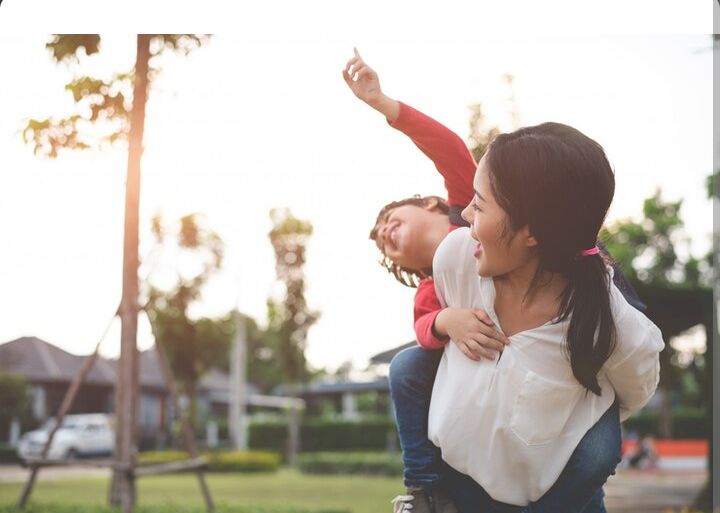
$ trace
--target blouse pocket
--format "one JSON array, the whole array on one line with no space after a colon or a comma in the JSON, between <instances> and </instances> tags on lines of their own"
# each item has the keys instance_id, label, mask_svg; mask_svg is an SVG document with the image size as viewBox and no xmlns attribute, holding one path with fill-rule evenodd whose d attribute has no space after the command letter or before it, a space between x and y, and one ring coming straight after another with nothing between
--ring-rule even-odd
<instances>
[{"instance_id":1,"label":"blouse pocket","mask_svg":"<svg viewBox=\"0 0 720 513\"><path fill-rule=\"evenodd\" d=\"M561 382L549 380L529 370L525 377L520 391L514 403L510 424L510 428L517 437L527 445L540 445L547 444L555 440L562 432L583 392L583 387L578 383Z\"/></svg>"}]
</instances>

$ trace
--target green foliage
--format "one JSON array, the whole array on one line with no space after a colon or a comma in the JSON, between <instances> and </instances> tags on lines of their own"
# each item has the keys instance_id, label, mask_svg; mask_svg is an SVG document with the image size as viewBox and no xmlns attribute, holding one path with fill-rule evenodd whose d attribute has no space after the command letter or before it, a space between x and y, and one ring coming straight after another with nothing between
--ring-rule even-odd
<instances>
[{"instance_id":1,"label":"green foliage","mask_svg":"<svg viewBox=\"0 0 720 513\"><path fill-rule=\"evenodd\" d=\"M707 177L706 181L707 197L710 199L715 197L720 199L720 183L718 180L718 176L720 173L720 171L716 171Z\"/></svg>"},{"instance_id":2,"label":"green foliage","mask_svg":"<svg viewBox=\"0 0 720 513\"><path fill-rule=\"evenodd\" d=\"M57 34L52 36L51 41L46 44L46 48L51 52L53 59L57 62L79 62L79 55L82 50L86 56L90 56L99 52L101 39L99 34Z\"/></svg>"},{"instance_id":3,"label":"green foliage","mask_svg":"<svg viewBox=\"0 0 720 513\"><path fill-rule=\"evenodd\" d=\"M682 245L689 249L688 241L683 230L683 222L680 216L682 200L672 202L663 200L659 189L653 196L645 200L643 206L644 219L640 222L629 220L618 221L601 230L600 238L606 245L610 253L619 264L628 278L632 281L666 287L694 287L709 286L710 270L705 262L689 257L684 260L679 258L675 249Z\"/></svg>"},{"instance_id":4,"label":"green foliage","mask_svg":"<svg viewBox=\"0 0 720 513\"><path fill-rule=\"evenodd\" d=\"M208 451L201 454L208 462L207 470L211 472L276 472L281 466L281 457L278 453L265 451ZM189 459L189 453L182 451L150 451L139 453L139 463L144 464L165 463Z\"/></svg>"},{"instance_id":5,"label":"green foliage","mask_svg":"<svg viewBox=\"0 0 720 513\"><path fill-rule=\"evenodd\" d=\"M203 287L209 278L221 268L224 251L224 243L216 233L202 223L198 216L191 214L180 219L179 223L172 229L165 226L159 215L152 220L152 229L159 251L165 255L168 261L192 263L190 272L185 268L176 267L174 283L163 288L153 285L153 273L149 276L147 310L156 343L160 344L166 354L175 378L181 385L182 389L194 402L197 384L203 374L213 367L227 367L227 356L234 332L234 324L230 315L219 319L193 319L189 312L193 304L200 298ZM194 420L194 405L190 416ZM165 264L163 270L171 267Z\"/></svg>"},{"instance_id":6,"label":"green foliage","mask_svg":"<svg viewBox=\"0 0 720 513\"><path fill-rule=\"evenodd\" d=\"M82 120L81 116L74 115L64 119L47 118L40 120L30 119L22 133L24 142L34 144L34 153L37 155L42 155L52 158L56 158L60 149L71 149L78 150L89 149L90 145L80 138L77 126Z\"/></svg>"},{"instance_id":7,"label":"green foliage","mask_svg":"<svg viewBox=\"0 0 720 513\"><path fill-rule=\"evenodd\" d=\"M22 462L17 453L16 449L8 445L0 444L0 464L16 464Z\"/></svg>"},{"instance_id":8,"label":"green foliage","mask_svg":"<svg viewBox=\"0 0 720 513\"><path fill-rule=\"evenodd\" d=\"M149 464L156 464L173 462L185 460L190 458L189 453L185 451L177 450L162 450L160 451L143 451L138 454L138 462L140 465Z\"/></svg>"},{"instance_id":9,"label":"green foliage","mask_svg":"<svg viewBox=\"0 0 720 513\"><path fill-rule=\"evenodd\" d=\"M301 450L305 452L332 451L385 450L388 442L388 433L395 437L395 425L392 420L384 417L357 421L320 419L316 418L303 420L300 428ZM249 446L254 449L284 451L287 439L287 423L283 420L273 421L252 422L249 427Z\"/></svg>"},{"instance_id":10,"label":"green foliage","mask_svg":"<svg viewBox=\"0 0 720 513\"><path fill-rule=\"evenodd\" d=\"M270 214L273 224L269 237L275 253L277 278L285 285L285 296L281 302L268 299L268 328L265 335L265 344L278 363L287 382L306 382L310 376L304 353L308 329L319 319L319 313L308 308L304 295L305 291L304 269L306 246L313 231L311 223L294 217L288 209L273 209Z\"/></svg>"},{"instance_id":11,"label":"green foliage","mask_svg":"<svg viewBox=\"0 0 720 513\"><path fill-rule=\"evenodd\" d=\"M491 142L500 132L498 127L489 125L480 103L476 103L469 106L471 113L469 124L469 147L475 161L479 162Z\"/></svg>"},{"instance_id":12,"label":"green foliage","mask_svg":"<svg viewBox=\"0 0 720 513\"><path fill-rule=\"evenodd\" d=\"M22 132L24 142L33 145L34 154L53 158L57 157L61 149L83 150L126 141L129 131L130 113L132 109L132 91L135 75L133 70L113 74L109 79L80 75L74 77L64 88L72 94L77 111L63 118L29 119ZM77 64L86 59L100 56L101 40L99 34L55 34L46 45L56 63ZM207 42L209 36L186 34L172 35L154 35L150 41L150 55L155 58L167 50L187 54ZM158 71L156 59L150 58L150 79L154 78Z\"/></svg>"},{"instance_id":13,"label":"green foliage","mask_svg":"<svg viewBox=\"0 0 720 513\"><path fill-rule=\"evenodd\" d=\"M385 452L352 452L348 453L321 452L317 453L302 454L298 458L297 465L301 472L311 474L323 474L380 475L401 477L403 470L403 464L400 454L389 454Z\"/></svg>"},{"instance_id":14,"label":"green foliage","mask_svg":"<svg viewBox=\"0 0 720 513\"><path fill-rule=\"evenodd\" d=\"M680 439L700 439L707 438L712 434L708 432L708 426L704 421L705 415L705 411L701 409L684 409L673 412L672 421L672 432L673 438ZM639 413L628 419L623 425L626 431L634 431L640 434L647 434L657 437L660 435L659 430L659 421L657 413Z\"/></svg>"},{"instance_id":15,"label":"green foliage","mask_svg":"<svg viewBox=\"0 0 720 513\"><path fill-rule=\"evenodd\" d=\"M0 423L4 424L15 418L21 421L26 413L29 402L28 401L29 386L25 377L21 375L9 373L0 372Z\"/></svg>"}]
</instances>

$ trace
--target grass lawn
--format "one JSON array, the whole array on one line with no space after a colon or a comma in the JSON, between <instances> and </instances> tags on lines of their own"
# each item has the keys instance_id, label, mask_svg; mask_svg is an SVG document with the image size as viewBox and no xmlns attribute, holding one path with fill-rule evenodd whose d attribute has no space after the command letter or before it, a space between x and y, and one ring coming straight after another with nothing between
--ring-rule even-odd
<instances>
[{"instance_id":1,"label":"grass lawn","mask_svg":"<svg viewBox=\"0 0 720 513\"><path fill-rule=\"evenodd\" d=\"M231 506L256 506L260 508L288 507L311 510L342 510L352 513L379 513L391 511L391 499L404 491L401 478L353 476L329 476L305 475L290 469L284 469L275 474L252 474L244 473L222 474L208 474L209 487L216 503ZM139 505L146 506L171 504L183 507L203 507L203 502L195 474L174 474L139 478ZM31 500L35 504L53 503L60 504L105 505L109 480L102 478L80 478L43 481L41 472ZM22 488L22 483L0 483L0 506L14 505Z\"/></svg>"}]
</instances>

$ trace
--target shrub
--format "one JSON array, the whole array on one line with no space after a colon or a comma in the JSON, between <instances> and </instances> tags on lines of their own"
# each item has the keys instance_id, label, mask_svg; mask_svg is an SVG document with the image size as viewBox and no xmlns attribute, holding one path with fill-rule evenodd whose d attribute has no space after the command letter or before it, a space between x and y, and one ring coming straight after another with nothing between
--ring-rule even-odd
<instances>
[{"instance_id":1,"label":"shrub","mask_svg":"<svg viewBox=\"0 0 720 513\"><path fill-rule=\"evenodd\" d=\"M297 467L304 473L317 474L356 474L394 476L398 477L402 475L403 466L400 454L394 454L371 452L334 452L305 453L298 457Z\"/></svg>"},{"instance_id":2,"label":"shrub","mask_svg":"<svg viewBox=\"0 0 720 513\"><path fill-rule=\"evenodd\" d=\"M701 439L709 437L705 420L705 414L702 410L694 409L675 410L672 415L672 434L674 439ZM625 431L633 431L654 436L659 436L659 419L657 413L643 413L632 416L624 424Z\"/></svg>"},{"instance_id":3,"label":"shrub","mask_svg":"<svg viewBox=\"0 0 720 513\"><path fill-rule=\"evenodd\" d=\"M279 469L281 462L281 457L278 453L259 451L213 451L200 454L208 461L207 471L212 472L273 472ZM165 463L183 460L190 458L189 453L182 451L170 450L168 451L152 451L140 453L139 462L143 464L152 464Z\"/></svg>"},{"instance_id":4,"label":"shrub","mask_svg":"<svg viewBox=\"0 0 720 513\"><path fill-rule=\"evenodd\" d=\"M307 419L300 426L301 451L305 452L374 450L379 451L386 449L388 442L388 433L395 437L395 424L391 419L383 417L354 421L339 419ZM287 439L287 423L283 421L263 421L251 423L249 429L249 446L254 449L274 450L284 452Z\"/></svg>"},{"instance_id":5,"label":"shrub","mask_svg":"<svg viewBox=\"0 0 720 513\"><path fill-rule=\"evenodd\" d=\"M142 464L156 464L165 463L188 459L190 457L187 452L178 450L167 450L163 451L148 451L140 452L138 458L138 462Z\"/></svg>"},{"instance_id":6,"label":"shrub","mask_svg":"<svg viewBox=\"0 0 720 513\"><path fill-rule=\"evenodd\" d=\"M0 444L0 463L20 463L21 461L17 454L16 449L8 445Z\"/></svg>"}]
</instances>

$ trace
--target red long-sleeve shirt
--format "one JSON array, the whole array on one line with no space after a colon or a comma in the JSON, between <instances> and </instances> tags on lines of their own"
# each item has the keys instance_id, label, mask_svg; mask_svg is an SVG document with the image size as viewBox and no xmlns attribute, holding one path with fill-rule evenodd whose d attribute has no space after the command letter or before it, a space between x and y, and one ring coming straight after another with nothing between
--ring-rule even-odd
<instances>
[{"instance_id":1,"label":"red long-sleeve shirt","mask_svg":"<svg viewBox=\"0 0 720 513\"><path fill-rule=\"evenodd\" d=\"M461 138L442 124L414 109L400 102L400 114L391 126L407 135L413 142L433 163L444 179L448 202L451 207L464 207L471 201L473 194L473 180L476 164L470 152ZM448 339L438 339L432 329L436 316L442 309L431 277L420 281L414 300L414 326L418 344L427 349L443 348ZM451 222L450 230L459 227Z\"/></svg>"}]
</instances>

